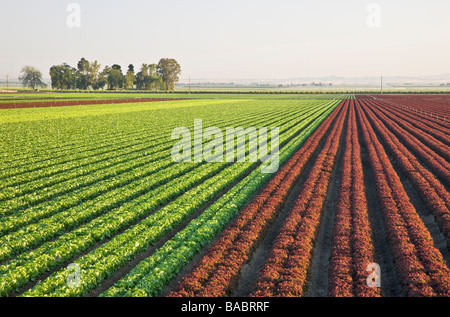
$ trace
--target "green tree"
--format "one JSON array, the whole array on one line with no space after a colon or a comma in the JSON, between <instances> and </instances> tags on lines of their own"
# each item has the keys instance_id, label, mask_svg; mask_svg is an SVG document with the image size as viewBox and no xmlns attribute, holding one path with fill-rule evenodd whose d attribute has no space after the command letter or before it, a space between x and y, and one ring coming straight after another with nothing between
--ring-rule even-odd
<instances>
[{"instance_id":1,"label":"green tree","mask_svg":"<svg viewBox=\"0 0 450 317\"><path fill-rule=\"evenodd\" d=\"M161 76L157 75L150 77L150 90L157 91L166 89L166 86Z\"/></svg>"},{"instance_id":2,"label":"green tree","mask_svg":"<svg viewBox=\"0 0 450 317\"><path fill-rule=\"evenodd\" d=\"M149 67L149 88L147 89L154 91L165 90L166 86L163 80L162 76L158 75L157 72L157 64L150 64Z\"/></svg>"},{"instance_id":3,"label":"green tree","mask_svg":"<svg viewBox=\"0 0 450 317\"><path fill-rule=\"evenodd\" d=\"M101 66L96 59L94 62L90 62L83 57L77 64L77 68L76 77L77 88L84 90L88 89L91 87L96 90L100 88L99 82L99 72Z\"/></svg>"},{"instance_id":4,"label":"green tree","mask_svg":"<svg viewBox=\"0 0 450 317\"><path fill-rule=\"evenodd\" d=\"M97 81L96 88L99 89L103 89L106 85L108 89L109 87L108 83L108 79L111 69L111 67L109 66L105 66L102 72L100 72Z\"/></svg>"},{"instance_id":5,"label":"green tree","mask_svg":"<svg viewBox=\"0 0 450 317\"><path fill-rule=\"evenodd\" d=\"M51 77L51 85L53 89L72 89L76 87L76 73L77 69L74 68L65 63L59 65L55 65L51 67L49 73Z\"/></svg>"},{"instance_id":6,"label":"green tree","mask_svg":"<svg viewBox=\"0 0 450 317\"><path fill-rule=\"evenodd\" d=\"M123 88L123 87L125 83L125 77L122 73L121 66L117 64L114 64L109 72L107 79L109 85L109 89L116 89Z\"/></svg>"},{"instance_id":7,"label":"green tree","mask_svg":"<svg viewBox=\"0 0 450 317\"><path fill-rule=\"evenodd\" d=\"M100 73L100 69L101 65L96 60L93 62L89 63L88 71L90 75L89 80L90 78L90 84L94 90L98 90L100 88L99 81Z\"/></svg>"},{"instance_id":8,"label":"green tree","mask_svg":"<svg viewBox=\"0 0 450 317\"><path fill-rule=\"evenodd\" d=\"M157 64L151 64L148 66L149 72L149 76L152 77L157 76Z\"/></svg>"},{"instance_id":9,"label":"green tree","mask_svg":"<svg viewBox=\"0 0 450 317\"><path fill-rule=\"evenodd\" d=\"M92 80L92 77L89 71L90 65L89 61L87 60L83 57L77 64L77 88L80 89L84 90L88 89L91 84Z\"/></svg>"},{"instance_id":10,"label":"green tree","mask_svg":"<svg viewBox=\"0 0 450 317\"><path fill-rule=\"evenodd\" d=\"M21 73L22 74L19 78L19 79L25 87L29 87L35 90L38 86L43 88L47 86L42 80L42 75L40 71L34 67L30 66L26 66L22 68Z\"/></svg>"},{"instance_id":11,"label":"green tree","mask_svg":"<svg viewBox=\"0 0 450 317\"><path fill-rule=\"evenodd\" d=\"M166 90L173 91L175 86L175 83L179 81L179 77L178 77L181 73L181 67L178 62L174 59L170 58L164 58L159 61L157 68L157 74L162 77L162 79L165 84Z\"/></svg>"},{"instance_id":12,"label":"green tree","mask_svg":"<svg viewBox=\"0 0 450 317\"><path fill-rule=\"evenodd\" d=\"M134 67L131 63L128 67L128 69L127 73L125 77L125 88L127 89L131 89L134 87L136 80L135 72L134 71Z\"/></svg>"},{"instance_id":13,"label":"green tree","mask_svg":"<svg viewBox=\"0 0 450 317\"><path fill-rule=\"evenodd\" d=\"M140 90L144 90L147 89L148 83L149 73L149 69L148 64L143 63L140 70L136 75L136 89Z\"/></svg>"},{"instance_id":14,"label":"green tree","mask_svg":"<svg viewBox=\"0 0 450 317\"><path fill-rule=\"evenodd\" d=\"M143 63L141 69L136 75L136 89L141 90L150 90L155 91L162 90L166 90L166 86L161 76L157 74L157 64L147 64Z\"/></svg>"}]
</instances>

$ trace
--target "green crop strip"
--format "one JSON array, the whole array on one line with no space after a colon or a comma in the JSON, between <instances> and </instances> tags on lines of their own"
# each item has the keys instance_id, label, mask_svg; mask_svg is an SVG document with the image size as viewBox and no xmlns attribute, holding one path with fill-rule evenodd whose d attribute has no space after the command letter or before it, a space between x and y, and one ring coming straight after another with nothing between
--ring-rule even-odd
<instances>
[{"instance_id":1,"label":"green crop strip","mask_svg":"<svg viewBox=\"0 0 450 317\"><path fill-rule=\"evenodd\" d=\"M6 136L2 141L6 145L0 152L7 160L1 162L0 206L2 215L0 222L0 295L6 295L49 270L57 268L93 247L92 251L79 258L80 262L89 263L89 273L83 271L87 284L79 295L95 286L149 245L157 241L220 192L247 174L257 164L245 163L213 163L209 164L185 163L175 164L170 159L170 132L174 127L185 126L192 129L194 118L203 118L204 126L217 126L222 129L228 126L280 126L280 140L286 144L281 151L283 160L291 154L290 149L296 148L335 107L338 102L331 100L249 100L195 100L171 102L180 104L156 109L151 108L156 103L134 105L132 111L118 110L118 105L106 105L102 113L96 105L87 115L77 116L71 111L66 113L60 109L15 109L25 121L0 123L0 130ZM35 295L41 288L41 295L68 294L64 285L56 284L53 276L23 295ZM38 120L29 119L39 111L52 114ZM241 181L252 179L261 171L256 170ZM65 139L56 139L56 126ZM249 189L241 189L243 199L249 195ZM264 183L269 176L265 175L254 184ZM107 257L113 250L121 250L111 258ZM14 134L19 132L20 138L13 142ZM65 269L54 273L65 274Z\"/></svg>"},{"instance_id":2,"label":"green crop strip","mask_svg":"<svg viewBox=\"0 0 450 317\"><path fill-rule=\"evenodd\" d=\"M43 282L38 285L31 291L24 294L25 296L52 293L60 295L74 295L74 292L80 295L92 288L121 265L129 260L129 253L135 254L153 242L158 240L166 231L161 232L161 226L164 227L164 222L159 225L152 219L150 228L146 221L142 221L137 225L85 256L81 257L76 263L80 263L81 267L92 268L83 271L86 276L86 284L80 288L74 289L66 288L64 281L66 279L61 280L61 276L67 273L63 270L59 271ZM236 179L249 168L247 166L235 163L234 168L230 167L234 172L231 179L225 176L213 181L208 180L204 183L171 203L162 209L167 215L167 221L171 224L167 228L169 231L173 226L173 221L179 222L202 205L212 197L206 194L214 187L216 193L225 187L232 179ZM291 139L285 139L284 142L290 141L285 149L283 159L284 161L291 153L287 149L298 148L298 140L302 140L311 133L312 127L303 131L299 136L295 136L297 130L290 134ZM259 181L258 184L262 184L270 175L262 174L258 171L255 171L244 179L246 183L257 175L265 175L256 177ZM314 117L316 119L320 117L316 122L323 120L334 107L329 104L325 111L321 112ZM241 190L243 197L248 197L248 189L246 190ZM110 250L116 250L113 256ZM307 126L309 122L302 122ZM253 192L256 188L251 186ZM120 246L126 243L126 246ZM121 250L125 253L121 254Z\"/></svg>"},{"instance_id":3,"label":"green crop strip","mask_svg":"<svg viewBox=\"0 0 450 317\"><path fill-rule=\"evenodd\" d=\"M14 215L14 217L6 218L0 222L0 232L4 232L14 229L21 224L29 223L35 219L47 218L30 227L43 228L47 229L52 226L61 230L61 220L75 212L79 218L82 214L81 210L86 209L92 210L93 207L88 206L92 202L98 202L95 198L100 195L94 193L98 190L108 193L99 199L107 199L111 204L115 202L112 197L121 197L120 190L127 190L127 187L119 188L119 185L125 185L131 183L136 178L142 183L146 184L153 183L157 186L162 184L154 183L157 179L154 175L150 177L149 175L154 173L153 170L145 170L131 173L132 179L118 176L113 179L113 181L107 180L98 183L92 188L88 188L88 191L94 194L87 194L81 190L72 192L66 195L53 200L49 200L44 206L40 205L35 208L25 210ZM29 245L24 241L43 241L41 240L32 240L31 237L38 234L41 239L42 235L37 232L33 234L25 234L31 229L27 226L25 233L22 230L8 236L3 239L20 241L20 246L23 248ZM172 175L172 167L165 171L161 165L170 166L174 162L163 160L152 165L155 171L160 171L165 180L165 174ZM12 236L17 236L18 234L23 235L23 238L12 238ZM277 118L279 123L283 122L284 117ZM134 189L133 194L139 193L138 189ZM70 207L74 207L66 212L61 212ZM168 157L170 153L165 153L162 157ZM14 243L9 243L9 248L13 247ZM289 115L287 117L295 116L295 112ZM81 197L81 201L75 199L79 196ZM56 217L48 217L56 213ZM149 178L152 181L144 181ZM149 190L145 186L143 190ZM110 193L106 191L114 190ZM49 198L44 196L44 200ZM71 181L71 186L74 186Z\"/></svg>"}]
</instances>

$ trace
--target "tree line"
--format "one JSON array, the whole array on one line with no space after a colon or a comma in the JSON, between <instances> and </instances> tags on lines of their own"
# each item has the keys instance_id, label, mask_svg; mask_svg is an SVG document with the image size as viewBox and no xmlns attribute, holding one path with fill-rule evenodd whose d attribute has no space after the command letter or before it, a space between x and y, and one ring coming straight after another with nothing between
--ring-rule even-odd
<instances>
[{"instance_id":1,"label":"tree line","mask_svg":"<svg viewBox=\"0 0 450 317\"><path fill-rule=\"evenodd\" d=\"M50 68L51 85L53 89L77 89L84 90L91 89L95 90L106 89L112 90L121 89L130 89L160 91L173 91L176 83L179 79L181 68L179 64L175 59L169 58L163 58L156 64L142 64L140 70L136 73L133 65L129 64L125 74L120 65L116 64L110 66L106 66L100 71L101 66L97 60L91 62L82 57L75 68L66 63L55 65Z\"/></svg>"}]
</instances>

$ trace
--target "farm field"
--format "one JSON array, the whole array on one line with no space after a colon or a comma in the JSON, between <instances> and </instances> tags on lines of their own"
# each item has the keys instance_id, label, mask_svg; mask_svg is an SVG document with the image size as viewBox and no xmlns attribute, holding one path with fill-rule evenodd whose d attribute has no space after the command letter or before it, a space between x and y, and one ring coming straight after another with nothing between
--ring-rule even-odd
<instances>
[{"instance_id":1,"label":"farm field","mask_svg":"<svg viewBox=\"0 0 450 317\"><path fill-rule=\"evenodd\" d=\"M120 296L195 297L279 297L304 296L387 297L450 296L450 95L246 94L185 94L58 93L54 94L0 94L0 296L62 296L111 297ZM279 169L274 173L261 173L261 161L175 162L171 155L175 141L170 134L180 126L194 132L196 119L202 119L203 128L216 127L223 131L228 127L279 127ZM261 150L243 144L246 156L261 155ZM206 147L209 141L203 138L199 141Z\"/></svg>"}]
</instances>

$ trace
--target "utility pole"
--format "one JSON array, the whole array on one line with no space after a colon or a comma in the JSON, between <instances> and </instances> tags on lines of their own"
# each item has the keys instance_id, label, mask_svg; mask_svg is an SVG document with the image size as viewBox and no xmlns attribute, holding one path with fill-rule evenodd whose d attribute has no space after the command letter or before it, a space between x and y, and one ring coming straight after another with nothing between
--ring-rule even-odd
<instances>
[{"instance_id":1,"label":"utility pole","mask_svg":"<svg viewBox=\"0 0 450 317\"><path fill-rule=\"evenodd\" d=\"M9 88L9 76L8 75L6 76L7 82L7 91Z\"/></svg>"},{"instance_id":2,"label":"utility pole","mask_svg":"<svg viewBox=\"0 0 450 317\"><path fill-rule=\"evenodd\" d=\"M381 76L381 94L383 94L383 76Z\"/></svg>"},{"instance_id":3,"label":"utility pole","mask_svg":"<svg viewBox=\"0 0 450 317\"><path fill-rule=\"evenodd\" d=\"M191 92L191 86L190 75L189 78L189 95Z\"/></svg>"}]
</instances>

